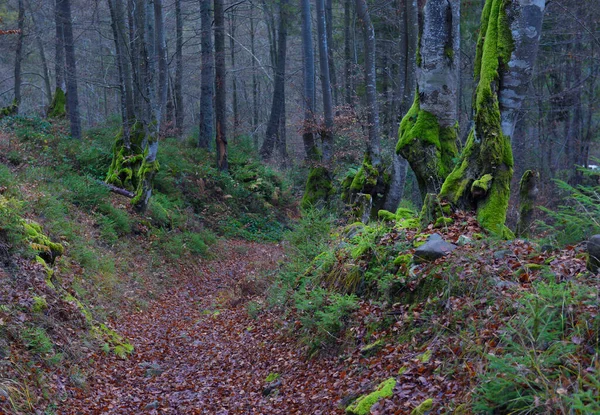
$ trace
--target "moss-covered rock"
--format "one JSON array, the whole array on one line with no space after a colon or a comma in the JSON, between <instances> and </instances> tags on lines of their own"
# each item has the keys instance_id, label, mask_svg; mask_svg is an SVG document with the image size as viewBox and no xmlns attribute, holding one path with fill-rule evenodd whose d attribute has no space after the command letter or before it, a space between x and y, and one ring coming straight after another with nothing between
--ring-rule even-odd
<instances>
[{"instance_id":1,"label":"moss-covered rock","mask_svg":"<svg viewBox=\"0 0 600 415\"><path fill-rule=\"evenodd\" d=\"M316 166L311 168L308 176L304 194L301 203L301 207L305 209L311 207L327 203L329 199L334 193L331 177L328 169L323 166Z\"/></svg>"},{"instance_id":2,"label":"moss-covered rock","mask_svg":"<svg viewBox=\"0 0 600 415\"><path fill-rule=\"evenodd\" d=\"M426 400L419 405L415 408L413 410L410 415L426 415L432 409L434 401L431 398Z\"/></svg>"},{"instance_id":3,"label":"moss-covered rock","mask_svg":"<svg viewBox=\"0 0 600 415\"><path fill-rule=\"evenodd\" d=\"M375 391L369 394L359 397L356 401L346 408L346 413L353 415L368 415L372 406L380 400L386 398L393 396L393 390L396 384L396 378L390 378L380 384Z\"/></svg>"}]
</instances>

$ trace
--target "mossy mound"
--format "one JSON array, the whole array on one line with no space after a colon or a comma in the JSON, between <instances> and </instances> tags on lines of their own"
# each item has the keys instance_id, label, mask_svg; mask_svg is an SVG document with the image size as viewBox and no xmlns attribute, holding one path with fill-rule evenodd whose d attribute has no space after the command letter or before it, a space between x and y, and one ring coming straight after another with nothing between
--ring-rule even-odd
<instances>
[{"instance_id":1,"label":"mossy mound","mask_svg":"<svg viewBox=\"0 0 600 415\"><path fill-rule=\"evenodd\" d=\"M329 199L333 194L334 190L329 172L324 166L314 166L310 171L308 176L304 194L301 203L301 207L305 209L327 203Z\"/></svg>"},{"instance_id":2,"label":"mossy mound","mask_svg":"<svg viewBox=\"0 0 600 415\"><path fill-rule=\"evenodd\" d=\"M380 400L386 398L393 396L393 390L396 384L396 378L390 378L378 385L377 389L369 394L359 397L356 401L346 408L346 413L353 415L368 415L372 406Z\"/></svg>"}]
</instances>

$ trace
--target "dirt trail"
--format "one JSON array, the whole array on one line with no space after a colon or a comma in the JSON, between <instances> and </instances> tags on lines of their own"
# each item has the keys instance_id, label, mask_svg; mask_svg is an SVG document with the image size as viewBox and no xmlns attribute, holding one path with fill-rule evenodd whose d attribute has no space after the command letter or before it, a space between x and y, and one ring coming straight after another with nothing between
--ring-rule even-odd
<instances>
[{"instance_id":1,"label":"dirt trail","mask_svg":"<svg viewBox=\"0 0 600 415\"><path fill-rule=\"evenodd\" d=\"M283 254L279 246L234 241L227 244L219 256L224 259L206 262L202 269L194 270L194 275L175 284L163 297L151 304L147 310L123 316L115 323L116 329L130 340L135 347L135 353L125 361L112 356L95 355L95 373L90 374L87 390L70 390L73 396L59 411L66 414L93 414L98 413L121 414L155 413L166 414L328 414L343 412L336 408L338 399L330 395L325 385L335 373L316 366L331 365L335 361L326 359L307 361L297 352L298 347L275 328L275 320L263 312L256 321L248 316L244 299L240 297L239 282L276 267ZM280 373L282 383L277 392L267 397L262 395L268 373ZM310 379L314 374L318 380Z\"/></svg>"}]
</instances>

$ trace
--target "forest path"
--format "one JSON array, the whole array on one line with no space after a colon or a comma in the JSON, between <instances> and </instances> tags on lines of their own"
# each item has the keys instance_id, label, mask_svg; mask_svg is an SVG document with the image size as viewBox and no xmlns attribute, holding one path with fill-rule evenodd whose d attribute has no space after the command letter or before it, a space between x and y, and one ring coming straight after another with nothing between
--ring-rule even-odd
<instances>
[{"instance_id":1,"label":"forest path","mask_svg":"<svg viewBox=\"0 0 600 415\"><path fill-rule=\"evenodd\" d=\"M219 249L219 259L203 262L200 269L173 278L173 284L162 297L150 304L146 310L122 316L113 326L135 346L135 352L127 359L119 359L113 355L95 355L94 373L89 373L87 390L71 390L72 397L58 412L69 414L140 414L323 414L344 413L336 406L340 398L331 396L332 383L337 379L336 368L341 362L337 359L305 359L296 344L276 329L277 317L263 313L255 320L248 316L246 305L256 284L245 284L276 268L283 255L281 246L229 240ZM262 392L266 385L265 379L271 373L281 374L281 383L277 392L265 397Z\"/></svg>"}]
</instances>

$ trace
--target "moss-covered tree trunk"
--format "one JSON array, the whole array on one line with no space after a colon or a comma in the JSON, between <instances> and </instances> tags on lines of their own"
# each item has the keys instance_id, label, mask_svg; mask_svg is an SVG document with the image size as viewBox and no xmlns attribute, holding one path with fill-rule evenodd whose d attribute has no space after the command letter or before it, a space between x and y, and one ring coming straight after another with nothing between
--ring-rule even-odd
<instances>
[{"instance_id":1,"label":"moss-covered tree trunk","mask_svg":"<svg viewBox=\"0 0 600 415\"><path fill-rule=\"evenodd\" d=\"M460 29L460 2L450 2L446 0L428 0L423 10L423 19L419 29L420 33L419 48L417 54L417 89L412 107L404 117L399 127L399 139L396 150L408 161L416 176L421 194L423 198L430 193L438 194L444 180L451 171L458 155L457 141Z\"/></svg>"},{"instance_id":2,"label":"moss-covered tree trunk","mask_svg":"<svg viewBox=\"0 0 600 415\"><path fill-rule=\"evenodd\" d=\"M459 208L476 210L479 223L487 230L500 235L510 236L505 224L510 192L510 183L513 172L513 157L510 141L536 58L545 4L545 0L487 0L482 15L475 67L475 75L478 82L474 100L475 120L459 163L443 184L440 196Z\"/></svg>"}]
</instances>

